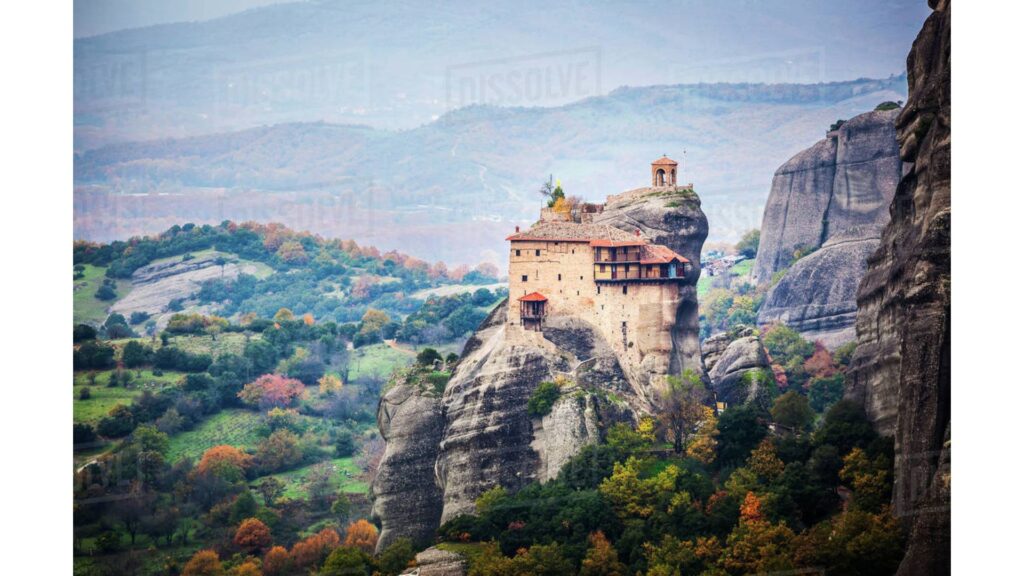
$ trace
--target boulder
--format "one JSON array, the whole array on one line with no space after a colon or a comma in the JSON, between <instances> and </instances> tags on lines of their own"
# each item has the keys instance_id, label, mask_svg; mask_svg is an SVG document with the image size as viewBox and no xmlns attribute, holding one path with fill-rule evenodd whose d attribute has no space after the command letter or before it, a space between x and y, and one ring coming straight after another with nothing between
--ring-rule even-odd
<instances>
[{"instance_id":1,"label":"boulder","mask_svg":"<svg viewBox=\"0 0 1024 576\"><path fill-rule=\"evenodd\" d=\"M717 359L712 362L713 367L708 373L716 394L717 401L725 402L729 405L739 405L754 401L763 396L765 390L761 388L759 379L745 378L748 373L763 371L770 376L769 361L760 338L755 335L743 335L735 338L728 344Z\"/></svg>"}]
</instances>

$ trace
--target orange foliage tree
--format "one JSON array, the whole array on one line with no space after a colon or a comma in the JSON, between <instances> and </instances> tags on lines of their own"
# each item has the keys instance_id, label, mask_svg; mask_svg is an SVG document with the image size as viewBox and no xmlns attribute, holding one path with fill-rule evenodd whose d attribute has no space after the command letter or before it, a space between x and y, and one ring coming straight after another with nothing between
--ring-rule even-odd
<instances>
[{"instance_id":1,"label":"orange foliage tree","mask_svg":"<svg viewBox=\"0 0 1024 576\"><path fill-rule=\"evenodd\" d=\"M815 351L804 363L804 369L813 376L825 378L833 376L837 370L832 355L824 345L816 341L814 345Z\"/></svg>"},{"instance_id":2,"label":"orange foliage tree","mask_svg":"<svg viewBox=\"0 0 1024 576\"><path fill-rule=\"evenodd\" d=\"M249 518L242 521L234 536L234 544L253 553L258 553L258 551L269 546L272 542L270 530L263 522L256 518Z\"/></svg>"},{"instance_id":3,"label":"orange foliage tree","mask_svg":"<svg viewBox=\"0 0 1024 576\"><path fill-rule=\"evenodd\" d=\"M589 535L590 546L581 565L580 576L625 576L629 573L627 567L619 560L615 549L601 531L597 531Z\"/></svg>"},{"instance_id":4,"label":"orange foliage tree","mask_svg":"<svg viewBox=\"0 0 1024 576\"><path fill-rule=\"evenodd\" d=\"M218 555L214 550L200 550L193 555L183 569L182 576L221 576L225 574Z\"/></svg>"},{"instance_id":5,"label":"orange foliage tree","mask_svg":"<svg viewBox=\"0 0 1024 576\"><path fill-rule=\"evenodd\" d=\"M263 559L263 570L264 576L286 576L291 571L291 560L287 550L281 546L273 546L265 555Z\"/></svg>"},{"instance_id":6,"label":"orange foliage tree","mask_svg":"<svg viewBox=\"0 0 1024 576\"><path fill-rule=\"evenodd\" d=\"M242 563L233 568L229 571L230 576L265 576L257 560L253 558L248 558Z\"/></svg>"},{"instance_id":7,"label":"orange foliage tree","mask_svg":"<svg viewBox=\"0 0 1024 576\"><path fill-rule=\"evenodd\" d=\"M373 554L377 542L378 534L376 527L365 519L360 519L355 522L350 524L346 532L346 536L344 542L344 546L357 548L368 554Z\"/></svg>"},{"instance_id":8,"label":"orange foliage tree","mask_svg":"<svg viewBox=\"0 0 1024 576\"><path fill-rule=\"evenodd\" d=\"M274 407L287 407L304 392L305 386L298 380L275 374L266 374L245 386L238 396L247 404L258 406L262 409L268 409Z\"/></svg>"},{"instance_id":9,"label":"orange foliage tree","mask_svg":"<svg viewBox=\"0 0 1024 576\"><path fill-rule=\"evenodd\" d=\"M201 458L196 469L200 474L212 474L230 481L237 481L244 477L245 470L252 464L252 457L230 445L218 445L207 450Z\"/></svg>"},{"instance_id":10,"label":"orange foliage tree","mask_svg":"<svg viewBox=\"0 0 1024 576\"><path fill-rule=\"evenodd\" d=\"M294 568L298 571L303 572L311 568L319 567L331 552L340 545L340 538L336 530L325 528L316 534L296 543L292 548L290 558Z\"/></svg>"}]
</instances>

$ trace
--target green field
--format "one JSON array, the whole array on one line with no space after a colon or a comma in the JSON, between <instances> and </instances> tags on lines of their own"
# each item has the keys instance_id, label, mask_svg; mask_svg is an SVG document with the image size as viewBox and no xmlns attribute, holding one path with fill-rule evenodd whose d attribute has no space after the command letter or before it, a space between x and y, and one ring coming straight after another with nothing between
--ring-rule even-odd
<instances>
[{"instance_id":1,"label":"green field","mask_svg":"<svg viewBox=\"0 0 1024 576\"><path fill-rule=\"evenodd\" d=\"M222 333L215 337L208 335L181 335L172 337L168 344L192 354L207 354L215 358L225 353L229 354L242 355L246 344L246 335L239 333ZM258 335L249 338L259 339Z\"/></svg>"},{"instance_id":2,"label":"green field","mask_svg":"<svg viewBox=\"0 0 1024 576\"><path fill-rule=\"evenodd\" d=\"M262 422L261 416L257 413L242 409L228 409L220 412L205 420L191 430L174 435L170 440L170 445L166 461L173 462L185 457L197 460L208 449L214 446L224 444L242 448L254 448L261 438L257 432Z\"/></svg>"},{"instance_id":3,"label":"green field","mask_svg":"<svg viewBox=\"0 0 1024 576\"><path fill-rule=\"evenodd\" d=\"M117 300L104 302L95 297L95 293L102 284L105 277L106 267L97 267L86 263L83 278L73 281L73 320L76 324L81 323L100 324L107 318L107 308ZM119 279L116 282L116 291L119 299L124 296L131 290L131 284L129 280Z\"/></svg>"},{"instance_id":4,"label":"green field","mask_svg":"<svg viewBox=\"0 0 1024 576\"><path fill-rule=\"evenodd\" d=\"M116 404L128 404L145 390L155 391L167 386L174 385L181 377L182 373L166 371L160 376L153 375L152 370L130 371L133 376L133 381L130 389L119 387L107 387L111 370L96 372L96 384L90 384L88 372L81 371L75 373L73 390L74 396L73 406L74 422L93 422L107 415ZM91 396L88 400L79 400L81 388L89 387Z\"/></svg>"},{"instance_id":5,"label":"green field","mask_svg":"<svg viewBox=\"0 0 1024 576\"><path fill-rule=\"evenodd\" d=\"M340 480L339 488L345 492L353 494L367 492L368 484L356 477L362 472L352 457L327 460ZM306 481L307 475L317 464L313 464L282 473L269 475L281 480L285 485L284 498L303 499L308 496ZM259 482L258 478L253 485Z\"/></svg>"},{"instance_id":6,"label":"green field","mask_svg":"<svg viewBox=\"0 0 1024 576\"><path fill-rule=\"evenodd\" d=\"M350 356L348 377L349 381L364 377L388 378L395 368L410 365L414 359L414 355L410 352L394 349L383 343L358 348L352 351Z\"/></svg>"}]
</instances>

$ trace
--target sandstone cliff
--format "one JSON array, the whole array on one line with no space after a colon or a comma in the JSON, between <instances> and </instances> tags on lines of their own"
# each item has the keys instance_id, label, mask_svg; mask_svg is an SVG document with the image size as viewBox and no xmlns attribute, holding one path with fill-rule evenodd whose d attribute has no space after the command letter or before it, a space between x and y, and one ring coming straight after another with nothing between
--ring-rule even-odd
<instances>
[{"instance_id":1,"label":"sandstone cliff","mask_svg":"<svg viewBox=\"0 0 1024 576\"><path fill-rule=\"evenodd\" d=\"M637 413L650 409L651 377L637 378L648 367L633 366L602 338L601 331L576 317L548 315L542 332L529 332L507 323L508 304L502 304L493 311L468 341L439 404L440 419L430 401L410 392L423 409L410 410L393 408L408 393L392 390L382 401L378 417L381 431L389 443L373 488L376 499L374 509L383 526L379 547L401 536L421 538L445 521L473 510L475 499L487 489L499 485L513 491L533 481L553 479L563 464L587 444L597 442L612 423L636 421ZM632 233L639 227L652 241L667 245L696 264L707 232L707 223L695 193L642 189L611 198L599 220ZM698 271L681 286L670 344L661 359L649 359L668 374L687 368L703 373L700 355L695 285ZM527 402L541 381L564 381L564 386L549 415L533 419L527 412ZM418 509L397 500L407 493ZM432 460L434 473L428 475L423 468ZM439 420L444 429L434 441Z\"/></svg>"},{"instance_id":2,"label":"sandstone cliff","mask_svg":"<svg viewBox=\"0 0 1024 576\"><path fill-rule=\"evenodd\" d=\"M950 0L931 0L932 14L924 24L908 57L909 99L896 124L901 159L913 164L898 185L891 207L891 220L884 230L878 251L872 256L857 295L858 309L856 325L858 342L848 377L847 396L861 401L881 433L895 436L894 513L904 519L910 535L909 546L898 575L950 573L950 269L950 165L951 159Z\"/></svg>"},{"instance_id":3,"label":"sandstone cliff","mask_svg":"<svg viewBox=\"0 0 1024 576\"><path fill-rule=\"evenodd\" d=\"M789 268L795 249L817 251L796 262L768 294L759 313L758 324L784 322L808 337L833 345L852 340L856 290L865 268L867 255L876 248L881 229L888 220L888 208L902 170L895 136L894 121L899 110L869 112L852 118L815 145L793 157L776 171L764 212L759 249L753 272L758 283L770 283L775 273Z\"/></svg>"}]
</instances>

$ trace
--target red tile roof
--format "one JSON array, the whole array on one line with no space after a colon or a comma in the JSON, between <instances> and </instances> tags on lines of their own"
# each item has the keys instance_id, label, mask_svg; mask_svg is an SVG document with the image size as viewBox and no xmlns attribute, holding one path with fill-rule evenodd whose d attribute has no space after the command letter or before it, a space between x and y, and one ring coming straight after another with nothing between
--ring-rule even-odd
<instances>
[{"instance_id":1,"label":"red tile roof","mask_svg":"<svg viewBox=\"0 0 1024 576\"><path fill-rule=\"evenodd\" d=\"M678 163L664 155L663 157L653 162L652 165L659 165L674 166L678 165Z\"/></svg>"},{"instance_id":2,"label":"red tile roof","mask_svg":"<svg viewBox=\"0 0 1024 576\"><path fill-rule=\"evenodd\" d=\"M620 242L635 242L642 239L634 235L608 225L585 223L563 222L542 222L533 225L530 229L510 235L505 240L512 241L527 241L532 240L578 242L591 242L597 240L604 240Z\"/></svg>"},{"instance_id":3,"label":"red tile roof","mask_svg":"<svg viewBox=\"0 0 1024 576\"><path fill-rule=\"evenodd\" d=\"M522 302L536 302L547 301L548 299L537 291L519 298L518 300Z\"/></svg>"},{"instance_id":4,"label":"red tile roof","mask_svg":"<svg viewBox=\"0 0 1024 576\"><path fill-rule=\"evenodd\" d=\"M651 244L645 245L641 258L641 264L659 264L668 263L674 260L684 263L689 263L688 259L676 253L666 246Z\"/></svg>"}]
</instances>

